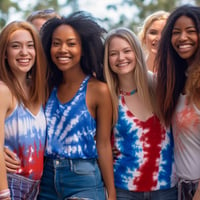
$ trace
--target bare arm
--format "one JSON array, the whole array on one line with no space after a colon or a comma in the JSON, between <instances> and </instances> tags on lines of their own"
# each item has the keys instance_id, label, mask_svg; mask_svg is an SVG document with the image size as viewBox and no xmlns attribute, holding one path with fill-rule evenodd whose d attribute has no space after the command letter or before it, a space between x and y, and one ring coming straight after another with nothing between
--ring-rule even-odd
<instances>
[{"instance_id":1,"label":"bare arm","mask_svg":"<svg viewBox=\"0 0 200 200\"><path fill-rule=\"evenodd\" d=\"M112 154L111 141L111 134L112 114L112 106L109 91L106 85L105 84L101 86L101 88L98 95L97 93L95 97L98 97L97 118L97 138L96 136L97 143L97 147L99 159L98 160L102 175L107 189L108 197L109 200L115 200L116 198L116 193L114 183L113 162Z\"/></svg>"},{"instance_id":2,"label":"bare arm","mask_svg":"<svg viewBox=\"0 0 200 200\"><path fill-rule=\"evenodd\" d=\"M193 200L199 200L200 198L200 181L197 188L197 189L194 195Z\"/></svg>"},{"instance_id":3,"label":"bare arm","mask_svg":"<svg viewBox=\"0 0 200 200\"><path fill-rule=\"evenodd\" d=\"M8 88L7 87L4 83L0 82L0 96L4 98L0 98L0 170L1 168L0 173L1 180L0 183L0 191L4 191L2 190L8 189L7 177L6 170L4 155L4 141L5 137L4 132L4 127L5 119L12 103L12 96Z\"/></svg>"}]
</instances>

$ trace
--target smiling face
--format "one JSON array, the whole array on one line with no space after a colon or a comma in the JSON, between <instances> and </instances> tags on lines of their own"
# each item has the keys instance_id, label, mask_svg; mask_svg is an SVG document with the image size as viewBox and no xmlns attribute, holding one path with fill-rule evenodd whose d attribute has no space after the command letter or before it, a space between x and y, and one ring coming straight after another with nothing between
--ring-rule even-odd
<instances>
[{"instance_id":1,"label":"smiling face","mask_svg":"<svg viewBox=\"0 0 200 200\"><path fill-rule=\"evenodd\" d=\"M60 25L60 26L56 28L52 36L51 52L51 56L53 61L60 70L63 71L69 70L73 68L73 69L77 67L80 68L80 62L82 51L80 36L78 34L71 26L67 25Z\"/></svg>"},{"instance_id":2,"label":"smiling face","mask_svg":"<svg viewBox=\"0 0 200 200\"><path fill-rule=\"evenodd\" d=\"M145 45L147 50L149 54L156 54L157 52L158 46L161 36L161 34L166 22L166 19L161 19L153 21L151 25L149 27L146 32L145 41Z\"/></svg>"},{"instance_id":3,"label":"smiling face","mask_svg":"<svg viewBox=\"0 0 200 200\"><path fill-rule=\"evenodd\" d=\"M122 75L127 74L133 71L135 67L136 63L135 53L130 45L126 40L119 37L113 37L110 42L109 47L109 63L112 70L114 72L119 75Z\"/></svg>"},{"instance_id":4,"label":"smiling face","mask_svg":"<svg viewBox=\"0 0 200 200\"><path fill-rule=\"evenodd\" d=\"M194 23L192 19L186 16L182 16L178 18L174 25L172 32L171 42L173 47L180 57L187 60L187 61L189 64L192 60L197 50L198 46L198 35L197 30Z\"/></svg>"},{"instance_id":5,"label":"smiling face","mask_svg":"<svg viewBox=\"0 0 200 200\"><path fill-rule=\"evenodd\" d=\"M10 35L8 45L6 51L6 58L10 67L10 68L13 72L14 73L19 75L21 74L25 74L31 69L34 64L36 55L33 38L29 32L29 31L21 29L22 30L17 30L15 31Z\"/></svg>"}]
</instances>

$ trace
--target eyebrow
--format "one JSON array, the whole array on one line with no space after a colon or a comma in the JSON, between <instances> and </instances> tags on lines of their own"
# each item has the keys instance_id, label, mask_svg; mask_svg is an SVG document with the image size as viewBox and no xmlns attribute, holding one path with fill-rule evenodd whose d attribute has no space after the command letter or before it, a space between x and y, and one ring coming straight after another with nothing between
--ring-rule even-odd
<instances>
[{"instance_id":1,"label":"eyebrow","mask_svg":"<svg viewBox=\"0 0 200 200\"><path fill-rule=\"evenodd\" d=\"M193 28L197 29L196 28L196 26L194 25L189 25L191 26L187 26L186 29ZM181 29L178 27L174 26L173 29Z\"/></svg>"},{"instance_id":2,"label":"eyebrow","mask_svg":"<svg viewBox=\"0 0 200 200\"><path fill-rule=\"evenodd\" d=\"M131 49L131 50L133 49L129 46L130 47L126 47L122 48L122 50ZM114 51L119 51L115 49L110 49L109 52Z\"/></svg>"},{"instance_id":3,"label":"eyebrow","mask_svg":"<svg viewBox=\"0 0 200 200\"><path fill-rule=\"evenodd\" d=\"M23 41L13 40L8 42L12 44L13 43L25 43L23 42L28 43L34 43L34 41L33 40L25 41L21 42Z\"/></svg>"},{"instance_id":4,"label":"eyebrow","mask_svg":"<svg viewBox=\"0 0 200 200\"><path fill-rule=\"evenodd\" d=\"M52 39L63 40L61 38L57 37L53 37ZM69 38L66 40L79 40L76 38Z\"/></svg>"}]
</instances>

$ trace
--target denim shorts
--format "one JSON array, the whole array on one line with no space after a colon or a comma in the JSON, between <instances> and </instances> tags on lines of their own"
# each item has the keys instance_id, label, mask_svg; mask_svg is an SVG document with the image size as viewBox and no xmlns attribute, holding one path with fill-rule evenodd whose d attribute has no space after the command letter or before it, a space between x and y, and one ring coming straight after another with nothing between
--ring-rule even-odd
<instances>
[{"instance_id":1,"label":"denim shorts","mask_svg":"<svg viewBox=\"0 0 200 200\"><path fill-rule=\"evenodd\" d=\"M7 173L7 175L8 183L11 195L11 199L14 200L36 200L39 191L39 187L40 181L38 180L33 180L20 175L9 173Z\"/></svg>"},{"instance_id":2,"label":"denim shorts","mask_svg":"<svg viewBox=\"0 0 200 200\"><path fill-rule=\"evenodd\" d=\"M178 199L178 195L177 186L176 186L169 189L158 190L154 191L146 192L134 192L121 189L117 188L116 190L117 194L117 200L176 200Z\"/></svg>"},{"instance_id":3,"label":"denim shorts","mask_svg":"<svg viewBox=\"0 0 200 200\"><path fill-rule=\"evenodd\" d=\"M57 159L45 158L43 175L41 180L39 196L38 199L41 200L59 200L76 199L99 200L106 200L105 194L105 190L102 178L98 164L96 159L86 159L88 160L80 159Z\"/></svg>"}]
</instances>

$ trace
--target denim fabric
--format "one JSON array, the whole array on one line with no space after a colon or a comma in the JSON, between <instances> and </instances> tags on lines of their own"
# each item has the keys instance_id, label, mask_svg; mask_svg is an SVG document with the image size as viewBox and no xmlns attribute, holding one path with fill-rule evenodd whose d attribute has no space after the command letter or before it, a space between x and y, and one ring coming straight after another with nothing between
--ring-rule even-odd
<instances>
[{"instance_id":1,"label":"denim fabric","mask_svg":"<svg viewBox=\"0 0 200 200\"><path fill-rule=\"evenodd\" d=\"M81 199L81 198L89 200L105 200L105 191L104 186L99 168L96 159L86 159L88 160L81 159L77 159L73 160L69 159L53 159L47 158L45 159L43 175L41 181L40 190L38 200L66 200L72 198L72 199L76 197Z\"/></svg>"},{"instance_id":2,"label":"denim fabric","mask_svg":"<svg viewBox=\"0 0 200 200\"><path fill-rule=\"evenodd\" d=\"M36 200L39 190L39 185L40 181L37 181L26 178L26 177L15 174L8 173L7 175L8 183L11 194L11 199L14 200Z\"/></svg>"},{"instance_id":3,"label":"denim fabric","mask_svg":"<svg viewBox=\"0 0 200 200\"><path fill-rule=\"evenodd\" d=\"M178 191L179 200L192 200L195 193L197 189L198 185L198 182L200 181L195 182L189 181L181 181L183 180L179 181L178 185L178 189L179 193Z\"/></svg>"},{"instance_id":4,"label":"denim fabric","mask_svg":"<svg viewBox=\"0 0 200 200\"><path fill-rule=\"evenodd\" d=\"M117 195L117 200L177 200L178 198L178 193L176 185L175 187L169 189L146 192L135 192L124 190L118 188L116 189Z\"/></svg>"}]
</instances>

